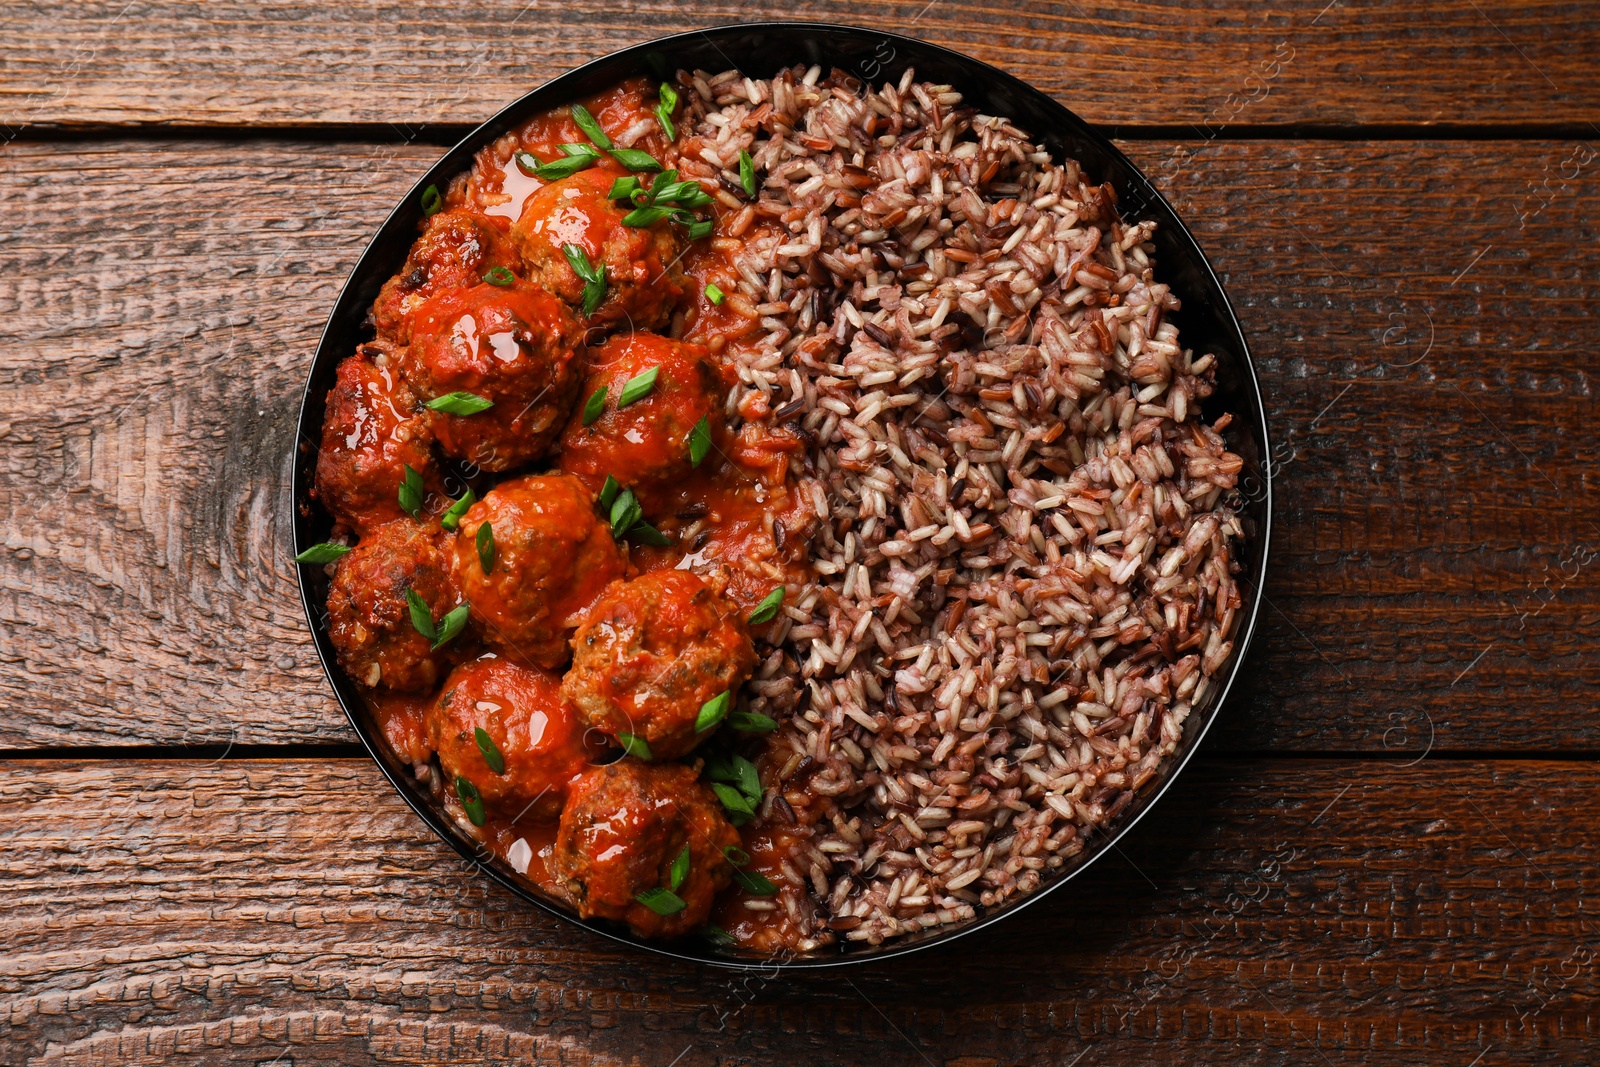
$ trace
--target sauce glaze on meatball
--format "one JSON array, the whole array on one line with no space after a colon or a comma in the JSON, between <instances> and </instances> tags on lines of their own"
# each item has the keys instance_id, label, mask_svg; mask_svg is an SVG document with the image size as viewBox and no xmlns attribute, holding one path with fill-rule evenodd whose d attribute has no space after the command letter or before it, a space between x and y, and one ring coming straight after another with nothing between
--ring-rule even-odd
<instances>
[{"instance_id":1,"label":"sauce glaze on meatball","mask_svg":"<svg viewBox=\"0 0 1600 1067\"><path fill-rule=\"evenodd\" d=\"M567 638L580 617L610 582L623 576L625 563L607 524L596 515L593 495L574 477L556 474L515 478L494 487L461 518L456 545L456 572L463 592L482 626L486 640L497 649L549 670L567 661ZM479 528L487 522L491 526L494 554L487 573L477 546Z\"/></svg>"},{"instance_id":2,"label":"sauce glaze on meatball","mask_svg":"<svg viewBox=\"0 0 1600 1067\"><path fill-rule=\"evenodd\" d=\"M739 845L739 836L723 815L718 802L690 767L679 764L655 764L628 758L588 771L574 784L557 830L552 867L585 918L602 917L624 922L642 937L677 937L705 926L716 893L731 881L733 867L722 850ZM662 915L637 900L639 894L655 888L671 888L671 867L686 847L691 853L688 874L673 892L686 906L674 914Z\"/></svg>"},{"instance_id":3,"label":"sauce glaze on meatball","mask_svg":"<svg viewBox=\"0 0 1600 1067\"><path fill-rule=\"evenodd\" d=\"M493 401L493 408L466 416L432 412L434 432L443 452L489 471L504 471L542 457L560 431L576 397L583 376L582 331L566 306L546 292L519 282L508 288L486 284L442 293L427 300L415 313L413 338L403 361L407 379L425 401L460 390Z\"/></svg>"},{"instance_id":4,"label":"sauce glaze on meatball","mask_svg":"<svg viewBox=\"0 0 1600 1067\"><path fill-rule=\"evenodd\" d=\"M473 784L487 805L514 819L524 814L547 819L558 814L566 798L569 784L589 764L576 711L562 699L558 678L545 671L490 654L455 668L428 713L428 732L449 783L461 776ZM501 758L502 768L496 772L475 734L482 728Z\"/></svg>"},{"instance_id":5,"label":"sauce glaze on meatball","mask_svg":"<svg viewBox=\"0 0 1600 1067\"><path fill-rule=\"evenodd\" d=\"M405 465L410 465L429 483L434 482L431 452L432 434L413 392L401 377L390 346L375 342L364 345L338 366L334 386L328 393L316 473L316 493L335 519L361 533L406 516L399 503L398 490L405 477Z\"/></svg>"},{"instance_id":6,"label":"sauce glaze on meatball","mask_svg":"<svg viewBox=\"0 0 1600 1067\"><path fill-rule=\"evenodd\" d=\"M630 581L612 583L587 614L573 638L573 662L562 683L563 694L578 708L588 724L614 737L624 732L645 739L655 759L669 759L687 755L711 730L699 735L694 726L703 705L724 692L738 691L757 661L741 609L689 571L668 569L644 574Z\"/></svg>"},{"instance_id":7,"label":"sauce glaze on meatball","mask_svg":"<svg viewBox=\"0 0 1600 1067\"><path fill-rule=\"evenodd\" d=\"M448 669L453 657L465 650L470 640L464 633L439 650L413 626L406 591L416 591L436 622L459 604L461 599L453 573L453 544L432 524L425 525L406 519L380 526L337 562L328 596L329 630L340 664L351 677L365 686L404 692L432 689Z\"/></svg>"},{"instance_id":8,"label":"sauce glaze on meatball","mask_svg":"<svg viewBox=\"0 0 1600 1067\"><path fill-rule=\"evenodd\" d=\"M448 290L471 288L481 284L485 274L498 267L520 273L522 264L504 224L470 209L454 208L440 211L427 220L423 233L413 245L401 270L384 284L373 306L373 318L379 337L405 345L410 339L414 314L428 298Z\"/></svg>"},{"instance_id":9,"label":"sauce glaze on meatball","mask_svg":"<svg viewBox=\"0 0 1600 1067\"><path fill-rule=\"evenodd\" d=\"M615 335L590 353L593 367L579 394L585 399L602 387L606 388L605 412L585 427L581 407L568 423L561 442L561 466L597 490L609 474L634 491L647 515L658 517L670 511L673 498L691 472L690 433L701 418L707 418L713 443L723 438L722 382L703 347L645 333ZM645 396L619 409L620 397L628 380L655 367L657 372L653 389ZM702 462L713 470L721 458L713 449Z\"/></svg>"},{"instance_id":10,"label":"sauce glaze on meatball","mask_svg":"<svg viewBox=\"0 0 1600 1067\"><path fill-rule=\"evenodd\" d=\"M666 324L688 286L676 264L683 247L682 238L672 224L664 220L647 227L628 226L622 220L634 207L627 201L613 201L607 196L615 180L626 172L600 165L548 184L528 198L511 232L532 279L576 308L582 307L585 282L572 268L562 248L569 243L581 249L592 266L605 266L606 296L588 321L591 326L619 325L627 329L652 329Z\"/></svg>"}]
</instances>

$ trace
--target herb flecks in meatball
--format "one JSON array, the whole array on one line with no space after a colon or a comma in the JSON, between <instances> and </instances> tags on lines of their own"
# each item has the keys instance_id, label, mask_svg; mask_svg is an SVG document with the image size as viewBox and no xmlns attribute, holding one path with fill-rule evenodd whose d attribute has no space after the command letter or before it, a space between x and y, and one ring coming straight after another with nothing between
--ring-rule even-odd
<instances>
[{"instance_id":1,"label":"herb flecks in meatball","mask_svg":"<svg viewBox=\"0 0 1600 1067\"><path fill-rule=\"evenodd\" d=\"M575 783L560 820L552 865L584 918L603 917L626 923L641 937L677 937L705 926L716 893L730 882L733 869L723 850L739 845L739 836L723 815L718 802L696 778L694 770L680 764L651 764L628 758L588 771ZM673 868L687 848L687 869L674 889ZM641 894L656 902L653 908L640 900ZM659 894L664 889L684 907Z\"/></svg>"},{"instance_id":2,"label":"herb flecks in meatball","mask_svg":"<svg viewBox=\"0 0 1600 1067\"><path fill-rule=\"evenodd\" d=\"M489 807L513 819L526 815L538 819L551 819L562 809L571 781L589 765L576 712L561 696L558 678L543 670L527 667L492 653L454 669L427 715L429 737L449 782L464 776Z\"/></svg>"},{"instance_id":3,"label":"herb flecks in meatball","mask_svg":"<svg viewBox=\"0 0 1600 1067\"><path fill-rule=\"evenodd\" d=\"M736 694L757 661L743 614L734 603L685 570L662 570L609 586L587 615L573 638L573 662L562 683L563 694L577 707L589 725L612 736L627 734L643 739L656 759L672 759L686 754L713 731L695 729L702 707L723 693Z\"/></svg>"},{"instance_id":4,"label":"herb flecks in meatball","mask_svg":"<svg viewBox=\"0 0 1600 1067\"><path fill-rule=\"evenodd\" d=\"M462 600L453 573L453 545L433 524L420 524L407 519L380 526L337 562L328 597L329 633L342 668L361 685L404 692L428 691L440 681L455 656L467 649L470 639L463 634L436 650L433 639L418 631L407 594L413 592L437 623Z\"/></svg>"},{"instance_id":5,"label":"herb flecks in meatball","mask_svg":"<svg viewBox=\"0 0 1600 1067\"><path fill-rule=\"evenodd\" d=\"M407 379L425 401L463 391L490 401L493 407L467 415L432 411L434 431L443 452L489 471L504 471L542 457L561 430L574 403L582 375L582 329L565 305L542 290L517 281L510 287L486 284L433 296L416 312L414 335L403 362Z\"/></svg>"},{"instance_id":6,"label":"herb flecks in meatball","mask_svg":"<svg viewBox=\"0 0 1600 1067\"><path fill-rule=\"evenodd\" d=\"M702 418L706 421L701 461L709 471L722 461L713 443L723 438L722 384L704 348L652 334L634 333L615 336L591 352L593 367L580 392L584 400L567 425L561 441L561 466L597 490L608 474L633 490L650 518L661 517L673 510L673 498L695 467L691 438ZM654 373L646 389L628 385ZM598 415L587 399L599 392Z\"/></svg>"},{"instance_id":7,"label":"herb flecks in meatball","mask_svg":"<svg viewBox=\"0 0 1600 1067\"><path fill-rule=\"evenodd\" d=\"M609 584L623 575L625 564L608 525L597 516L592 494L574 477L557 474L516 478L500 484L466 512L459 525L456 568L461 587L489 643L504 652L550 670L561 666L567 659L567 638L583 613ZM486 523L491 533L480 533Z\"/></svg>"},{"instance_id":8,"label":"herb flecks in meatball","mask_svg":"<svg viewBox=\"0 0 1600 1067\"><path fill-rule=\"evenodd\" d=\"M521 260L502 223L470 209L456 208L440 211L428 219L423 233L413 245L401 270L385 283L373 307L373 318L379 337L402 345L410 341L413 316L428 298L447 291L472 288L482 283L486 274L498 271L521 272Z\"/></svg>"},{"instance_id":9,"label":"herb flecks in meatball","mask_svg":"<svg viewBox=\"0 0 1600 1067\"><path fill-rule=\"evenodd\" d=\"M586 280L578 274L564 249L568 244L578 248L591 266L604 268L606 294L587 322L593 326L619 325L629 329L652 329L666 324L688 286L676 263L684 245L675 225L663 220L639 228L622 222L635 206L627 201L612 201L608 195L615 181L626 173L613 167L596 166L547 185L528 198L511 232L532 279L581 310Z\"/></svg>"}]
</instances>

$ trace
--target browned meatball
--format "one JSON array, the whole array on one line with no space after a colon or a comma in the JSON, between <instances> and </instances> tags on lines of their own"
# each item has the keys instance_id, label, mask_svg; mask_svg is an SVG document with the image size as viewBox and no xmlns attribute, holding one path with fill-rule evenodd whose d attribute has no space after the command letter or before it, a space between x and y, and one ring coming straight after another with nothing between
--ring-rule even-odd
<instances>
[{"instance_id":1,"label":"browned meatball","mask_svg":"<svg viewBox=\"0 0 1600 1067\"><path fill-rule=\"evenodd\" d=\"M403 361L407 379L425 401L462 391L492 401L493 408L466 415L433 412L433 429L443 452L491 471L503 471L541 457L561 431L582 379L582 330L564 304L541 289L518 283L505 288L489 284L441 293L429 299L415 312L413 338Z\"/></svg>"},{"instance_id":2,"label":"browned meatball","mask_svg":"<svg viewBox=\"0 0 1600 1067\"><path fill-rule=\"evenodd\" d=\"M402 378L389 346L371 342L337 366L335 384L328 394L316 472L316 492L325 507L338 521L363 534L385 523L404 518L398 492L408 464L432 487L435 481L430 448L433 437L426 419L420 414L417 399Z\"/></svg>"},{"instance_id":3,"label":"browned meatball","mask_svg":"<svg viewBox=\"0 0 1600 1067\"><path fill-rule=\"evenodd\" d=\"M586 772L574 785L559 824L553 859L554 872L572 895L583 918L602 917L625 922L640 936L670 938L702 928L708 919L716 893L730 882L733 868L723 849L739 845L739 838L709 791L697 781L694 770L680 764L654 764L626 759ZM656 889L670 889L685 907L665 916L638 900L638 895ZM672 866L687 847L689 854L688 872L672 891ZM675 906L666 900L663 911Z\"/></svg>"},{"instance_id":4,"label":"browned meatball","mask_svg":"<svg viewBox=\"0 0 1600 1067\"><path fill-rule=\"evenodd\" d=\"M691 430L705 417L712 443L723 440L722 383L704 348L651 334L635 333L615 335L590 353L593 367L579 394L585 399L569 422L561 440L561 466L597 490L609 474L633 490L648 516L657 517L671 511L673 495L693 469L690 447ZM656 375L652 389L641 398L619 408L625 384L654 368ZM604 413L587 426L583 425L585 401L600 388L606 389ZM714 446L701 461L714 469L721 457Z\"/></svg>"},{"instance_id":5,"label":"browned meatball","mask_svg":"<svg viewBox=\"0 0 1600 1067\"><path fill-rule=\"evenodd\" d=\"M574 478L560 474L517 478L500 484L467 511L458 528L456 568L462 590L482 624L486 640L499 649L547 669L559 667L567 658L566 640L580 615L610 582L623 576L625 564L608 526L597 517L592 494ZM486 524L492 529L493 557L488 571L478 547L480 527Z\"/></svg>"},{"instance_id":6,"label":"browned meatball","mask_svg":"<svg viewBox=\"0 0 1600 1067\"><path fill-rule=\"evenodd\" d=\"M436 623L462 601L453 573L453 543L430 524L426 525L406 519L380 526L338 561L328 595L329 633L341 666L358 682L369 687L411 692L432 689L447 670L452 656L467 646L463 635L437 651L414 626L406 593L413 590L427 606Z\"/></svg>"},{"instance_id":7,"label":"browned meatball","mask_svg":"<svg viewBox=\"0 0 1600 1067\"><path fill-rule=\"evenodd\" d=\"M576 308L582 308L585 282L573 268L563 249L568 243L582 250L590 265L605 268L606 296L588 321L595 326L619 324L629 329L652 329L666 324L688 286L676 262L684 246L672 223L663 220L647 227L630 227L621 221L634 208L630 202L609 200L608 194L615 180L626 173L610 167L594 167L549 184L528 198L511 233L533 279Z\"/></svg>"},{"instance_id":8,"label":"browned meatball","mask_svg":"<svg viewBox=\"0 0 1600 1067\"><path fill-rule=\"evenodd\" d=\"M422 236L412 245L403 268L383 286L372 310L379 337L403 344L410 340L413 315L426 299L443 291L475 287L483 281L484 275L498 268L520 273L521 261L501 222L469 209L457 208L440 211L427 220Z\"/></svg>"},{"instance_id":9,"label":"browned meatball","mask_svg":"<svg viewBox=\"0 0 1600 1067\"><path fill-rule=\"evenodd\" d=\"M559 680L550 673L490 654L454 669L428 713L429 737L450 783L460 776L471 782L488 806L514 819L522 815L548 819L558 814L566 798L570 782L589 764L576 711L561 697ZM490 745L480 745L477 730L486 732ZM499 769L490 761L499 758Z\"/></svg>"},{"instance_id":10,"label":"browned meatball","mask_svg":"<svg viewBox=\"0 0 1600 1067\"><path fill-rule=\"evenodd\" d=\"M562 691L591 726L614 737L624 733L645 739L654 758L669 759L685 755L712 731L696 732L695 725L702 706L722 693L734 694L748 677L756 659L745 620L737 606L687 570L650 571L630 581L612 583L587 614L573 638L573 662L562 683Z\"/></svg>"}]
</instances>

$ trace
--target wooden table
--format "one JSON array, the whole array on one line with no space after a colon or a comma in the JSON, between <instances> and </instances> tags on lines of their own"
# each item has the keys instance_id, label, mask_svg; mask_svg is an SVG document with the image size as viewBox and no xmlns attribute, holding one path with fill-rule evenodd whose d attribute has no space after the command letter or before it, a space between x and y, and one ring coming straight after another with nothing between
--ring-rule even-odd
<instances>
[{"instance_id":1,"label":"wooden table","mask_svg":"<svg viewBox=\"0 0 1600 1067\"><path fill-rule=\"evenodd\" d=\"M1247 0L1022 3L798 0L781 14L906 30L1011 69L1110 131L1172 198L1222 272L1254 346L1279 447L1277 561L1245 687L1179 785L1117 851L1064 891L994 930L898 963L827 974L734 975L634 955L531 911L469 870L400 803L353 741L309 645L289 558L288 462L299 395L319 326L368 235L440 147L523 90L583 60L661 33L759 16L746 5L492 0L457 15L445 4L320 0L52 4L15 0L0 61L0 343L3 552L0 556L0 1063L43 1063L1098 1064L1573 1064L1596 1044L1600 890L1600 542L1595 401L1600 288L1600 25L1590 4L1466 0L1416 5L1310 0L1269 8Z\"/></svg>"}]
</instances>

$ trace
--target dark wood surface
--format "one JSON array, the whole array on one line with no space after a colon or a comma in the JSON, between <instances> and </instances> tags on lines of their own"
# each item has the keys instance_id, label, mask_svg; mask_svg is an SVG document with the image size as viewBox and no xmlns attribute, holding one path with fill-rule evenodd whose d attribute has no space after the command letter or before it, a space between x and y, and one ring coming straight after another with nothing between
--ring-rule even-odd
<instances>
[{"instance_id":1,"label":"dark wood surface","mask_svg":"<svg viewBox=\"0 0 1600 1067\"><path fill-rule=\"evenodd\" d=\"M587 5L181 5L14 5L0 62L0 390L0 508L8 518L0 569L0 1063L673 1063L924 1063L965 1067L1041 1063L1575 1063L1595 1041L1600 942L1592 890L1600 854L1600 520L1594 355L1600 347L1600 84L1591 73L1600 27L1583 4L1137 4L805 3L784 14L902 29L1003 65L1107 127L1169 194L1223 275L1254 347L1277 446L1279 498L1274 571L1244 683L1191 771L1123 845L1065 890L994 929L897 963L829 974L741 978L631 955L515 903L433 839L360 756L315 663L288 560L287 467L305 369L326 312L367 237L439 146L528 86L588 57L668 31L757 17L749 8L667 4L621 12Z\"/></svg>"}]
</instances>

